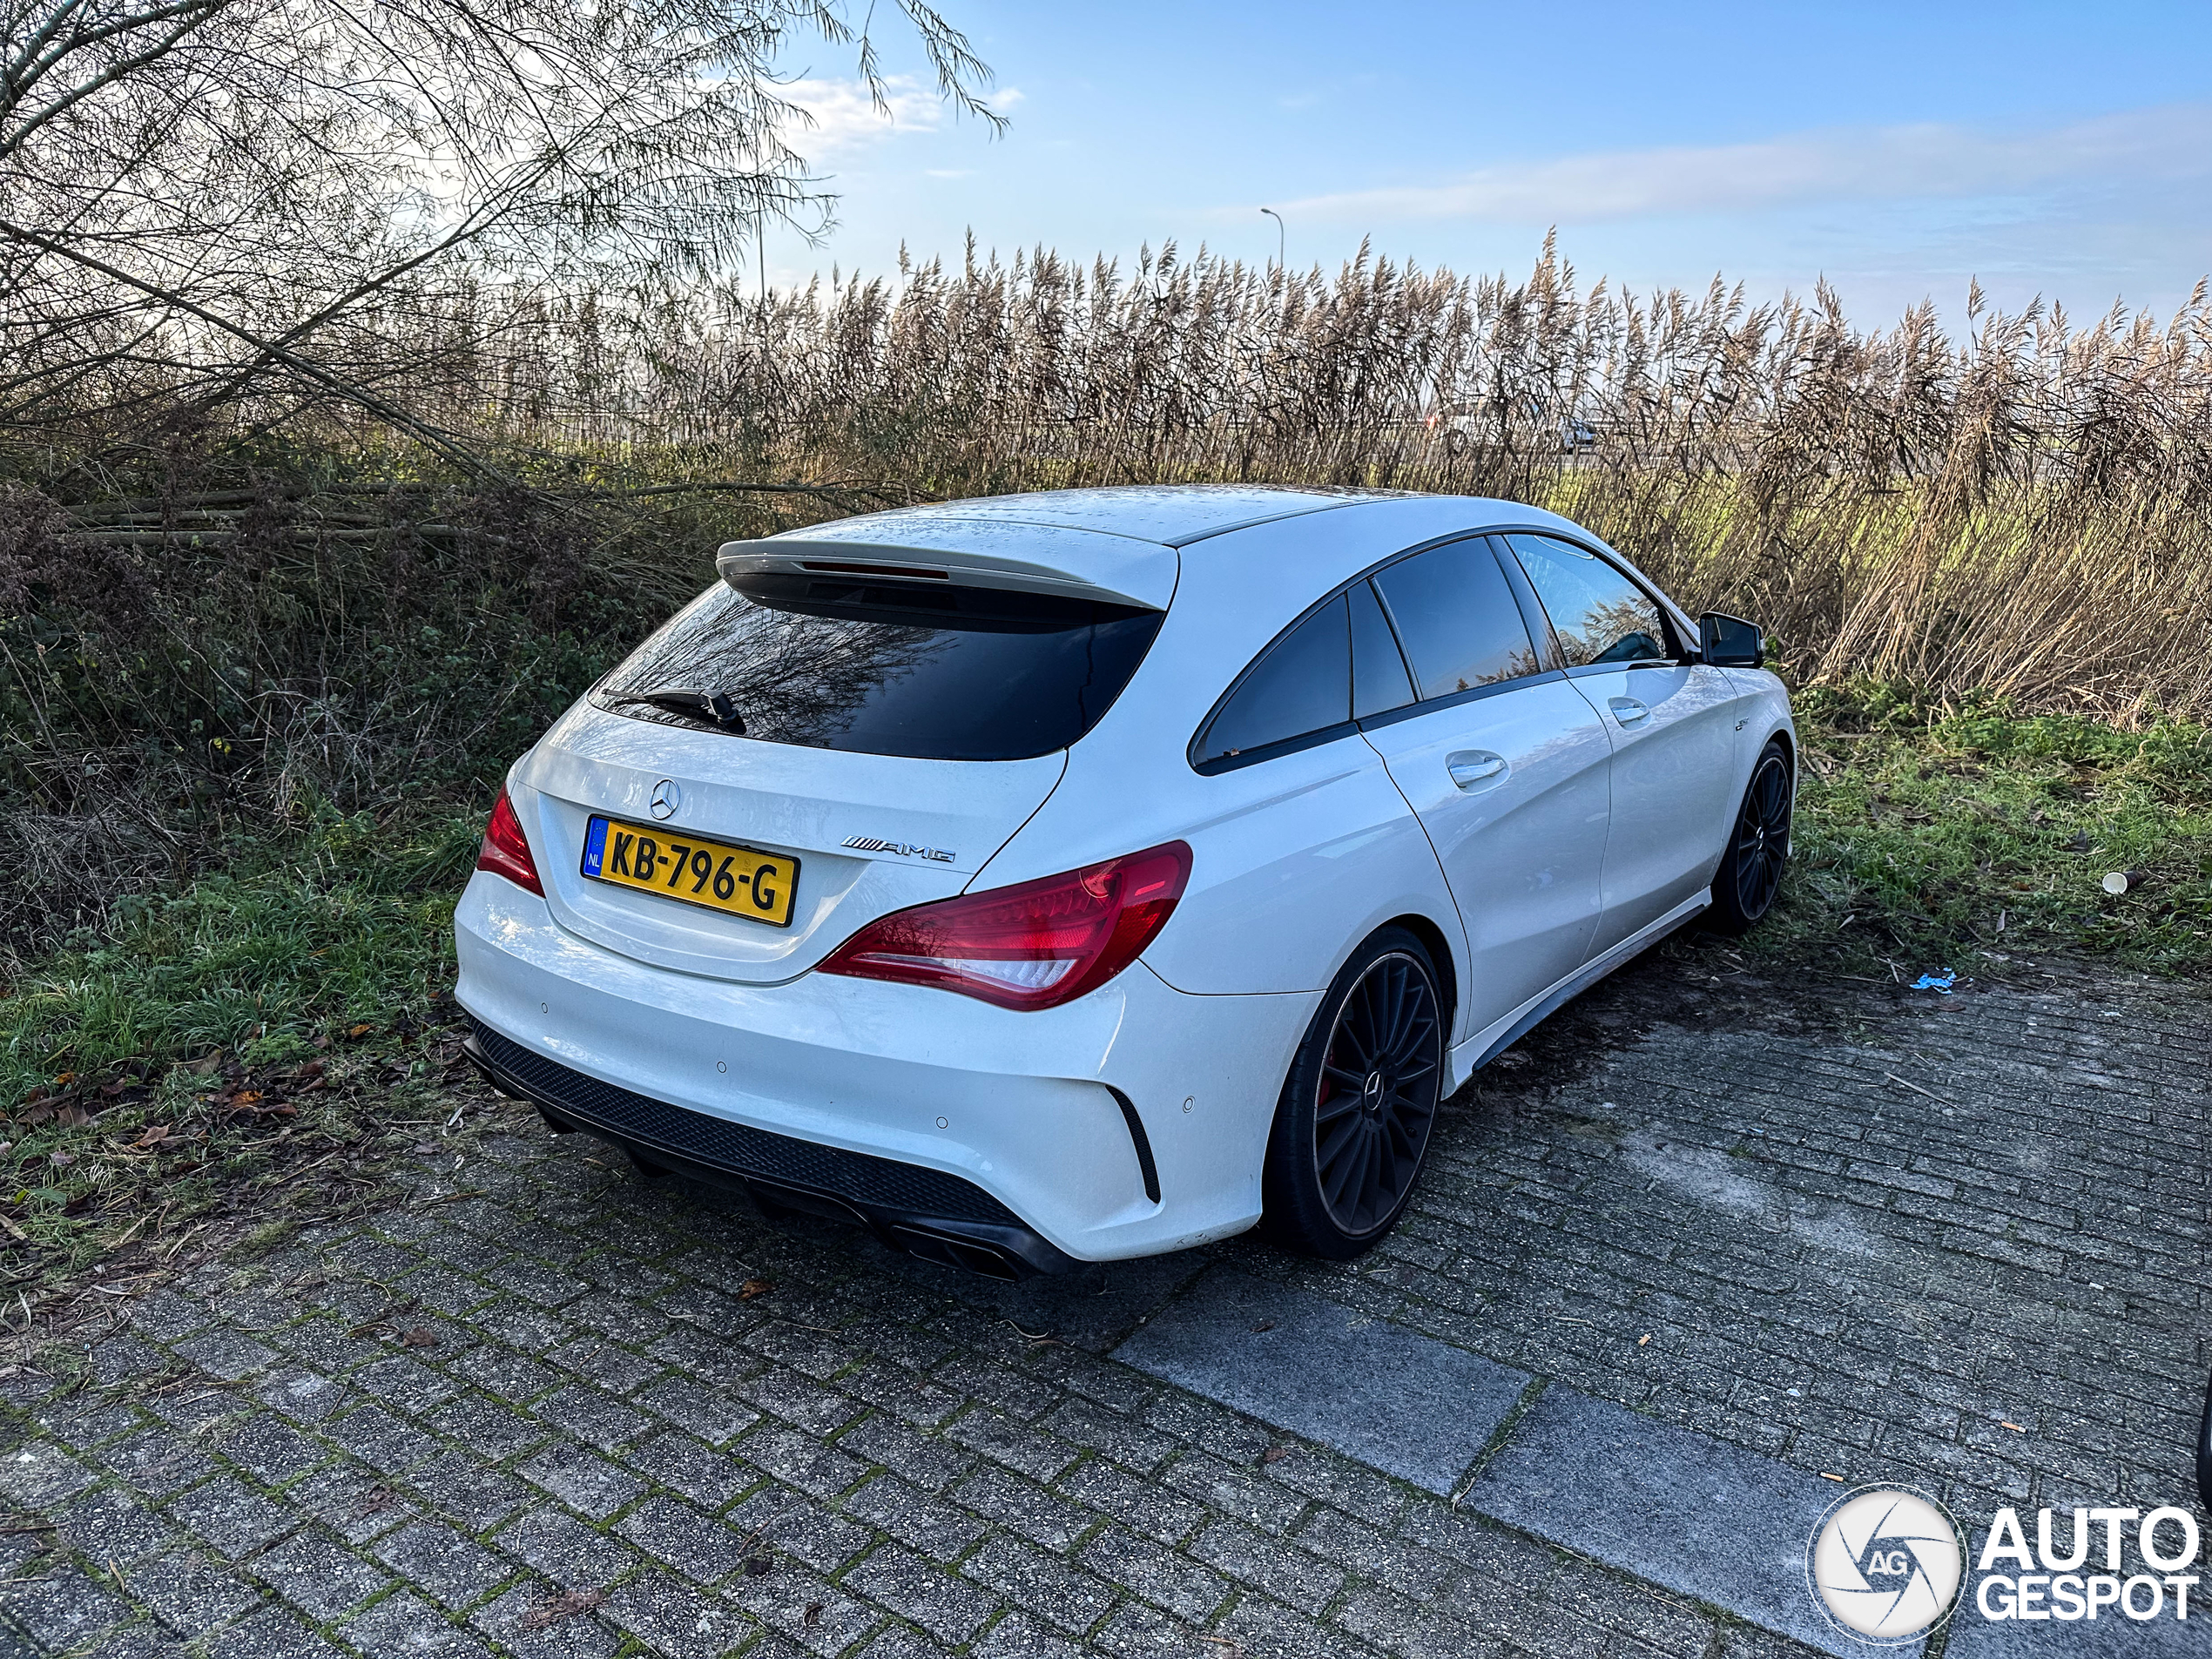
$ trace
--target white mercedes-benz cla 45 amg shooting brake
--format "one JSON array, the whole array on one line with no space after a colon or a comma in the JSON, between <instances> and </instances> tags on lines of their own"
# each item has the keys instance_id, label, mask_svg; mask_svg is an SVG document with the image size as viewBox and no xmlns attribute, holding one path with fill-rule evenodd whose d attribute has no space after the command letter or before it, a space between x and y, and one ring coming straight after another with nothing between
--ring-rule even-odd
<instances>
[{"instance_id":1,"label":"white mercedes-benz cla 45 amg shooting brake","mask_svg":"<svg viewBox=\"0 0 2212 1659\"><path fill-rule=\"evenodd\" d=\"M469 1050L497 1089L627 1149L643 1170L741 1183L764 1208L857 1219L902 1250L1005 1277L1177 1249L1262 1225L1290 1248L1342 1258L1374 1244L1407 1207L1443 1097L1564 1000L1693 916L1740 931L1770 906L1788 851L1797 746L1788 700L1751 624L1716 615L1694 623L1615 551L1561 517L1497 500L1191 486L1053 492L892 511L721 548L718 580L563 715L511 771L458 913L459 999L473 1023Z\"/></svg>"}]
</instances>

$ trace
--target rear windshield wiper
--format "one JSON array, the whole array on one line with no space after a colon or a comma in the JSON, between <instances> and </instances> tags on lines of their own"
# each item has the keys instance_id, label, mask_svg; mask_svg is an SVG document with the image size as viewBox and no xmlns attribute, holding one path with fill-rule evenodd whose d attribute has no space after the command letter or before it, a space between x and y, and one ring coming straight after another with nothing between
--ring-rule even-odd
<instances>
[{"instance_id":1,"label":"rear windshield wiper","mask_svg":"<svg viewBox=\"0 0 2212 1659\"><path fill-rule=\"evenodd\" d=\"M671 688L630 694L610 695L606 700L618 704L645 704L741 735L745 728L743 717L732 699L725 692L678 688Z\"/></svg>"}]
</instances>

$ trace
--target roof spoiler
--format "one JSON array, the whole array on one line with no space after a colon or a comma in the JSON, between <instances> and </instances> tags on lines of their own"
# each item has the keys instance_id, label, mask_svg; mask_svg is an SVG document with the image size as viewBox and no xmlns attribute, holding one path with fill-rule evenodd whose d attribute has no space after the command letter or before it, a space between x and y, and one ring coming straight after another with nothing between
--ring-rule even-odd
<instances>
[{"instance_id":1,"label":"roof spoiler","mask_svg":"<svg viewBox=\"0 0 2212 1659\"><path fill-rule=\"evenodd\" d=\"M933 547L825 536L786 536L725 543L718 550L716 567L725 583L740 589L745 577L766 575L864 576L920 583L938 583L1058 596L1163 610L1173 591L1177 568L1176 553L1165 547L1075 532L1084 542L1118 542L1114 559L1078 558L1069 563L1111 566L1088 573L1034 557L1070 534L1037 538L1033 530L1020 552ZM1153 556L1128 556L1138 549Z\"/></svg>"}]
</instances>

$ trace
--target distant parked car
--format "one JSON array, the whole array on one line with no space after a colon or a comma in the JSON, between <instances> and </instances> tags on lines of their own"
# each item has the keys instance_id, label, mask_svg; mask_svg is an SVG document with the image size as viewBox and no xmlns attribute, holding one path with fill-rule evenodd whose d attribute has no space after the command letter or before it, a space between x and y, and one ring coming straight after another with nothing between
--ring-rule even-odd
<instances>
[{"instance_id":1,"label":"distant parked car","mask_svg":"<svg viewBox=\"0 0 2212 1659\"><path fill-rule=\"evenodd\" d=\"M1572 455L1597 448L1600 434L1589 421L1574 414L1552 415L1541 402L1532 402L1528 409L1537 431L1556 430L1558 452ZM1426 424L1433 430L1440 430L1447 453L1456 455L1483 439L1495 417L1485 410L1462 408L1430 417Z\"/></svg>"},{"instance_id":2,"label":"distant parked car","mask_svg":"<svg viewBox=\"0 0 2212 1659\"><path fill-rule=\"evenodd\" d=\"M1441 1098L1562 1001L1693 917L1741 931L1768 911L1788 853L1797 749L1789 703L1753 625L1714 615L1695 624L1620 555L1565 519L1505 501L1237 489L1143 488L1033 495L882 513L720 549L719 579L565 714L511 771L455 921L470 1052L497 1086L627 1149L643 1167L741 1181L765 1206L855 1218L914 1253L1005 1276L1183 1248L1263 1224L1291 1249L1345 1258L1387 1234L1409 1204Z\"/></svg>"}]
</instances>

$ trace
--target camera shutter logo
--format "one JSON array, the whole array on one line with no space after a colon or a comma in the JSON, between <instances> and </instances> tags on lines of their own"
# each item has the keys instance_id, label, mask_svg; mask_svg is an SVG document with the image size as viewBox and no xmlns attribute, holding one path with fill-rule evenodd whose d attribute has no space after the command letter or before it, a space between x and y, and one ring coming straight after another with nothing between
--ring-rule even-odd
<instances>
[{"instance_id":1,"label":"camera shutter logo","mask_svg":"<svg viewBox=\"0 0 2212 1659\"><path fill-rule=\"evenodd\" d=\"M674 780L664 779L656 785L650 799L649 809L654 819L664 820L672 816L681 804L681 790Z\"/></svg>"},{"instance_id":2,"label":"camera shutter logo","mask_svg":"<svg viewBox=\"0 0 2212 1659\"><path fill-rule=\"evenodd\" d=\"M1946 1619L1955 1603L1964 1575L1965 1551L1958 1527L1939 1501L1911 1488L1865 1487L1846 1494L1824 1515L1807 1546L1807 1584L1816 1604L1841 1631L1860 1642L1879 1645L1912 1642Z\"/></svg>"}]
</instances>

